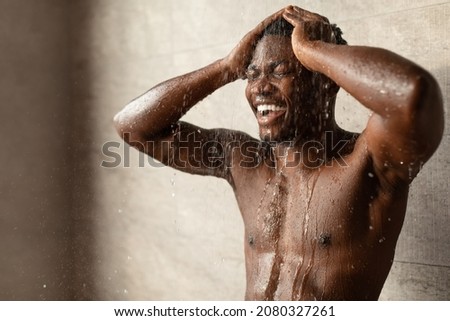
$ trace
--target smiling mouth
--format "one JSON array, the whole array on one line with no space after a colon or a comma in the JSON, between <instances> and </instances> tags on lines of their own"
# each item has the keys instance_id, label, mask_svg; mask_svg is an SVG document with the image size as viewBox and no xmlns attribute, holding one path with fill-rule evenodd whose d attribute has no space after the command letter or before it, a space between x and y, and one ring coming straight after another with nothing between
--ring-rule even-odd
<instances>
[{"instance_id":1,"label":"smiling mouth","mask_svg":"<svg viewBox=\"0 0 450 321\"><path fill-rule=\"evenodd\" d=\"M265 104L257 106L257 118L259 125L267 125L265 126L272 124L273 122L287 111L287 107L285 107L274 105Z\"/></svg>"}]
</instances>

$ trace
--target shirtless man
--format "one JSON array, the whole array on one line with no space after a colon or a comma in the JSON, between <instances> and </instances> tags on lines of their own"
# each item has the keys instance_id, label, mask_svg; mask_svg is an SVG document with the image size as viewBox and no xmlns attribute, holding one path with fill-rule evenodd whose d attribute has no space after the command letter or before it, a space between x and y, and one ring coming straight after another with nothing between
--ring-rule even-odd
<instances>
[{"instance_id":1,"label":"shirtless man","mask_svg":"<svg viewBox=\"0 0 450 321\"><path fill-rule=\"evenodd\" d=\"M443 109L441 93L436 81L429 73L410 61L384 49L339 44L341 33L325 18L292 5L271 15L245 36L226 57L198 70L161 83L130 103L114 119L119 133L128 143L167 165L189 173L215 176L227 180L233 189L243 218L245 229L245 252L247 283L246 300L374 300L378 298L393 261L395 248L405 215L409 185L420 169L438 147L443 131ZM224 85L245 77L248 82L245 93L259 126L260 141L242 132L225 129L204 129L178 120L195 104ZM340 86L373 112L364 131L360 134L349 133L338 127L334 119L334 102Z\"/></svg>"}]
</instances>

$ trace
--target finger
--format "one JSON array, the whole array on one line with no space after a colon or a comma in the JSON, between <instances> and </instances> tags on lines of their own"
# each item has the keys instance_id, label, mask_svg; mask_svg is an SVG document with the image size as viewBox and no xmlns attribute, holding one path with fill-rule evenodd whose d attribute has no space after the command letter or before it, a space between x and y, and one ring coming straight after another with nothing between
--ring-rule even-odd
<instances>
[{"instance_id":1,"label":"finger","mask_svg":"<svg viewBox=\"0 0 450 321\"><path fill-rule=\"evenodd\" d=\"M314 18L314 14L313 13L296 6L292 6L292 11L297 13L302 16L306 18Z\"/></svg>"},{"instance_id":2,"label":"finger","mask_svg":"<svg viewBox=\"0 0 450 321\"><path fill-rule=\"evenodd\" d=\"M295 27L301 23L298 18L294 15L290 13L286 12L283 14L283 18L289 22L289 23Z\"/></svg>"},{"instance_id":3,"label":"finger","mask_svg":"<svg viewBox=\"0 0 450 321\"><path fill-rule=\"evenodd\" d=\"M307 11L297 7L292 6L287 8L286 7L285 14L290 15L291 18L295 19L299 22L315 21L319 20L318 19L314 17L311 13Z\"/></svg>"},{"instance_id":4,"label":"finger","mask_svg":"<svg viewBox=\"0 0 450 321\"><path fill-rule=\"evenodd\" d=\"M319 14L308 11L296 6L292 6L293 11L294 11L303 16L306 18L317 21L318 20L329 23L329 21L326 17L319 15Z\"/></svg>"}]
</instances>

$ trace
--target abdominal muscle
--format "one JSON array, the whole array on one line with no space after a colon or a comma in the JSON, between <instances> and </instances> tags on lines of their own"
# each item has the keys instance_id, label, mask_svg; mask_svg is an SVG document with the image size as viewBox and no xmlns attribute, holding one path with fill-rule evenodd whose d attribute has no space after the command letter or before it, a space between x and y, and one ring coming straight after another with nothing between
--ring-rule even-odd
<instances>
[{"instance_id":1,"label":"abdominal muscle","mask_svg":"<svg viewBox=\"0 0 450 321\"><path fill-rule=\"evenodd\" d=\"M357 265L357 261L349 263L347 254L335 258L329 251L317 248L316 251L312 250L307 251L304 255L284 253L280 259L275 252L254 254L247 255L247 283L246 300L279 300L283 301L300 300L359 300L363 299L376 300L381 289L382 288L373 284L366 264ZM325 253L318 253L320 251Z\"/></svg>"},{"instance_id":2,"label":"abdominal muscle","mask_svg":"<svg viewBox=\"0 0 450 321\"><path fill-rule=\"evenodd\" d=\"M323 298L325 290L325 283L320 290L315 280L317 269L312 266L312 262L304 262L303 258L299 257L295 259L285 258L277 262L276 253L263 253L257 256L256 262L248 262L250 266L250 270L248 274L250 277L247 283L247 287L246 300L319 300ZM279 273L274 271L279 269Z\"/></svg>"}]
</instances>

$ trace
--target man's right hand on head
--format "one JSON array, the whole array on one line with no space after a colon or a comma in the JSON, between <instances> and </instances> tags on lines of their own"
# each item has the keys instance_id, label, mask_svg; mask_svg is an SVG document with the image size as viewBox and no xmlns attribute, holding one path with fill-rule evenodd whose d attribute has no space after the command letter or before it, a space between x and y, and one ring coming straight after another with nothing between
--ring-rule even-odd
<instances>
[{"instance_id":1,"label":"man's right hand on head","mask_svg":"<svg viewBox=\"0 0 450 321\"><path fill-rule=\"evenodd\" d=\"M255 49L257 43L263 35L265 28L275 21L282 18L286 8L283 8L268 17L261 22L252 30L245 35L236 46L223 60L224 66L229 74L229 77L231 81L239 79L246 79L246 70L252 58L254 49Z\"/></svg>"}]
</instances>

